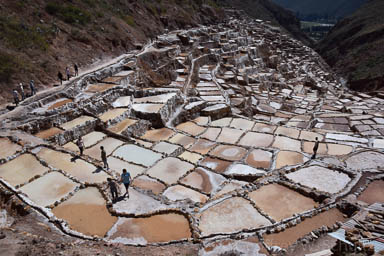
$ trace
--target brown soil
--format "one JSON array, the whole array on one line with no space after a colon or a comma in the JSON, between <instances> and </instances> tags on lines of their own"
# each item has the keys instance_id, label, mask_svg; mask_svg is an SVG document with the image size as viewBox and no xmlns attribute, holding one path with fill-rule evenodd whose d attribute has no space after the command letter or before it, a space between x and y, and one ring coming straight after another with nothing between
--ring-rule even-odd
<instances>
[{"instance_id":1,"label":"brown soil","mask_svg":"<svg viewBox=\"0 0 384 256\"><path fill-rule=\"evenodd\" d=\"M376 202L384 203L384 180L379 180L371 183L367 188L358 198L358 200L363 201L369 204L372 204Z\"/></svg>"},{"instance_id":2,"label":"brown soil","mask_svg":"<svg viewBox=\"0 0 384 256\"><path fill-rule=\"evenodd\" d=\"M278 246L282 248L287 248L300 238L311 232L311 231L319 228L324 225L328 226L332 226L334 224L338 221L343 221L344 219L343 214L335 208L325 212L321 213L314 217L305 220L299 224L282 232L266 235L264 237L264 241L270 246Z\"/></svg>"}]
</instances>

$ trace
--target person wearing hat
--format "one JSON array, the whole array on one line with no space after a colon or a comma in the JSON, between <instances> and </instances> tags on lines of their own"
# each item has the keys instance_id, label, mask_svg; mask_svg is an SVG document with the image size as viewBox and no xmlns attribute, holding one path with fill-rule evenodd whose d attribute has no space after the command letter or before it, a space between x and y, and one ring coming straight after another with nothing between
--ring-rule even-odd
<instances>
[{"instance_id":1,"label":"person wearing hat","mask_svg":"<svg viewBox=\"0 0 384 256\"><path fill-rule=\"evenodd\" d=\"M23 85L22 83L19 84L20 86L21 100L25 100L25 95Z\"/></svg>"}]
</instances>

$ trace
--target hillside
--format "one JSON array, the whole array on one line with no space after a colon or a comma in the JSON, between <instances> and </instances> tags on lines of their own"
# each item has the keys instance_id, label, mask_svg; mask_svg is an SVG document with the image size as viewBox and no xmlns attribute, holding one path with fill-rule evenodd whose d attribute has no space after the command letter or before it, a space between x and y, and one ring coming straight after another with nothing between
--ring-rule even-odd
<instances>
[{"instance_id":1,"label":"hillside","mask_svg":"<svg viewBox=\"0 0 384 256\"><path fill-rule=\"evenodd\" d=\"M245 11L249 15L254 18L268 21L272 22L272 24L280 26L286 30L290 34L297 39L308 45L313 44L312 40L307 37L300 29L300 21L296 18L292 12L283 8L269 0L221 0L221 2L227 5L236 7Z\"/></svg>"},{"instance_id":2,"label":"hillside","mask_svg":"<svg viewBox=\"0 0 384 256\"><path fill-rule=\"evenodd\" d=\"M144 1L124 0L119 1L87 0L57 1L39 0L31 1L18 0L14 1L0 1L0 98L3 103L5 99L10 99L12 89L20 82L26 84L33 78L39 90L57 83L57 74L59 69L63 74L66 66L72 67L75 62L80 66L80 71L91 63L100 62L119 55L135 48L137 43L143 44L150 38L162 33L167 29L171 30L199 24L218 22L223 16L211 1L195 1L165 0L161 1L149 0Z\"/></svg>"},{"instance_id":3,"label":"hillside","mask_svg":"<svg viewBox=\"0 0 384 256\"><path fill-rule=\"evenodd\" d=\"M272 0L283 7L289 9L298 14L299 18L307 20L311 20L322 17L336 18L340 18L350 14L362 5L367 0L324 0L320 1L316 0Z\"/></svg>"},{"instance_id":4,"label":"hillside","mask_svg":"<svg viewBox=\"0 0 384 256\"><path fill-rule=\"evenodd\" d=\"M384 10L384 1L380 0L372 0L363 6L353 14L347 17L337 24L326 38L322 41L318 47L318 51L322 54L326 61L349 80L350 87L355 90L368 91L384 88L384 18L381 11Z\"/></svg>"}]
</instances>

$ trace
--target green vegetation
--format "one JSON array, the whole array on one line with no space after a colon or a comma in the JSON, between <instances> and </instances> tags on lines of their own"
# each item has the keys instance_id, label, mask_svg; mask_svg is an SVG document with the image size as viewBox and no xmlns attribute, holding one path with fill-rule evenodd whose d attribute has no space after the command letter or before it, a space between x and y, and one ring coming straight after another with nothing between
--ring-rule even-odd
<instances>
[{"instance_id":1,"label":"green vegetation","mask_svg":"<svg viewBox=\"0 0 384 256\"><path fill-rule=\"evenodd\" d=\"M0 50L0 82L9 82L13 75L17 73L20 69L24 70L26 65L19 59L12 56L7 53Z\"/></svg>"},{"instance_id":2,"label":"green vegetation","mask_svg":"<svg viewBox=\"0 0 384 256\"><path fill-rule=\"evenodd\" d=\"M21 49L30 48L37 48L43 50L47 50L48 46L46 39L49 33L49 32L42 27L34 26L28 26L12 17L0 17L0 38L3 38L9 48Z\"/></svg>"},{"instance_id":3,"label":"green vegetation","mask_svg":"<svg viewBox=\"0 0 384 256\"><path fill-rule=\"evenodd\" d=\"M122 15L121 18L123 20L130 26L135 26L136 24L133 16L129 15Z\"/></svg>"},{"instance_id":4,"label":"green vegetation","mask_svg":"<svg viewBox=\"0 0 384 256\"><path fill-rule=\"evenodd\" d=\"M84 10L83 10L76 6L70 4L64 5L62 3L50 2L46 5L45 9L48 13L61 19L65 22L69 24L79 24L84 25L90 22L91 18L91 17L90 13ZM87 2L93 2L89 0L88 0Z\"/></svg>"}]
</instances>

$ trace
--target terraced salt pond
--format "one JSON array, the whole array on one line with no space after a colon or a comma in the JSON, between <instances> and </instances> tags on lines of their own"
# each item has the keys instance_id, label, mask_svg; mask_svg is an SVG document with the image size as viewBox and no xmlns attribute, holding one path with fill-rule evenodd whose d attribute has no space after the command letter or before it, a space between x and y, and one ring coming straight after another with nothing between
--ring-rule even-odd
<instances>
[{"instance_id":1,"label":"terraced salt pond","mask_svg":"<svg viewBox=\"0 0 384 256\"><path fill-rule=\"evenodd\" d=\"M98 183L104 182L110 176L103 171L99 170L99 168L81 159L78 159L74 161L72 160L73 158L71 155L50 149L46 148L40 148L37 156L46 162L51 166L58 169L63 171L68 174L73 176L81 182Z\"/></svg>"},{"instance_id":2,"label":"terraced salt pond","mask_svg":"<svg viewBox=\"0 0 384 256\"><path fill-rule=\"evenodd\" d=\"M22 147L6 138L0 138L0 159L6 158L13 155L18 151L21 151Z\"/></svg>"},{"instance_id":3,"label":"terraced salt pond","mask_svg":"<svg viewBox=\"0 0 384 256\"><path fill-rule=\"evenodd\" d=\"M248 24L234 18L230 25L206 26L163 35L139 52L135 52L85 79L80 78L56 94L44 96L32 105L24 101L18 108L17 116L0 119L0 183L28 204L42 212L69 234L96 236L106 241L137 245L156 243L201 243L201 255L216 255L233 251L265 254L274 245L287 249L299 239L315 229L344 220L343 214L335 208L346 202L346 195L358 192L357 208L368 203L382 202L382 167L384 160L382 149L384 99L380 97L354 92L342 87L313 51L294 40L273 31L261 21ZM128 169L133 180L127 198L123 184L118 184L119 197L113 201L105 180L110 177L119 180L123 169ZM106 149L110 169L104 170L101 160L101 145ZM80 157L76 141L81 136L85 145L84 155ZM320 141L316 159L311 159L316 138ZM136 63L141 63L152 69L149 73ZM194 44L182 45L184 37ZM374 181L365 188L367 176ZM155 84L164 77L169 83ZM268 50L267 56L261 57L264 48ZM103 81L91 85L86 81ZM158 67L158 63L170 65ZM360 183L354 184L361 175ZM236 30L242 26L241 34ZM247 40L241 35L247 33Z\"/></svg>"},{"instance_id":4,"label":"terraced salt pond","mask_svg":"<svg viewBox=\"0 0 384 256\"><path fill-rule=\"evenodd\" d=\"M71 228L86 235L103 237L112 227L118 219L117 217L111 216L106 207L106 203L97 188L90 187L85 189L80 190L72 197L55 207L52 211L57 217L66 221Z\"/></svg>"},{"instance_id":5,"label":"terraced salt pond","mask_svg":"<svg viewBox=\"0 0 384 256\"><path fill-rule=\"evenodd\" d=\"M152 165L163 157L162 154L160 154L150 150L134 145L124 145L116 150L113 154L114 157L120 158L128 162L129 162L141 165L148 167Z\"/></svg>"},{"instance_id":6,"label":"terraced salt pond","mask_svg":"<svg viewBox=\"0 0 384 256\"><path fill-rule=\"evenodd\" d=\"M7 181L11 186L21 185L27 182L32 178L36 176L41 175L48 171L49 169L41 164L33 155L29 154L24 154L0 166L0 177Z\"/></svg>"},{"instance_id":7,"label":"terraced salt pond","mask_svg":"<svg viewBox=\"0 0 384 256\"><path fill-rule=\"evenodd\" d=\"M317 203L312 199L304 196L296 192L281 185L275 184L271 184L269 185L263 186L259 189L248 194L251 199L259 207L276 221L280 221L286 218L290 217L294 214L300 213L317 207Z\"/></svg>"},{"instance_id":8,"label":"terraced salt pond","mask_svg":"<svg viewBox=\"0 0 384 256\"><path fill-rule=\"evenodd\" d=\"M113 228L108 234L109 239L116 242L128 243L132 243L144 245L148 243L158 243L176 240L181 240L190 238L191 234L188 221L185 217L179 214L170 213L172 214L168 214L154 215L147 218L138 218L130 219L120 218Z\"/></svg>"},{"instance_id":9,"label":"terraced salt pond","mask_svg":"<svg viewBox=\"0 0 384 256\"><path fill-rule=\"evenodd\" d=\"M71 192L79 185L71 180L60 173L56 172L51 172L21 187L20 191L24 193L35 203L43 207L48 206L58 201L62 198L66 196Z\"/></svg>"}]
</instances>

